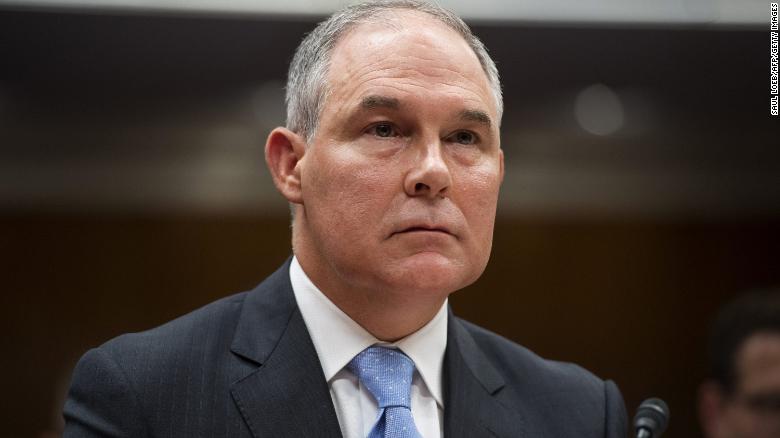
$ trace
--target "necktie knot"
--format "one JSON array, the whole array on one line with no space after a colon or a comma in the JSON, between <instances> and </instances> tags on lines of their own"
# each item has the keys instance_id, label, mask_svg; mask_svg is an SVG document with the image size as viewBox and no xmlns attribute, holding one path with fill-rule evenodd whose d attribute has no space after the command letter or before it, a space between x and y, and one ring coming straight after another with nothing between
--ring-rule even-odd
<instances>
[{"instance_id":1,"label":"necktie knot","mask_svg":"<svg viewBox=\"0 0 780 438\"><path fill-rule=\"evenodd\" d=\"M364 350L353 358L347 367L354 374L358 377L363 385L369 390L376 400L379 408L398 407L410 408L410 392L412 379L415 367L413 361L399 350L376 346L372 346Z\"/></svg>"}]
</instances>

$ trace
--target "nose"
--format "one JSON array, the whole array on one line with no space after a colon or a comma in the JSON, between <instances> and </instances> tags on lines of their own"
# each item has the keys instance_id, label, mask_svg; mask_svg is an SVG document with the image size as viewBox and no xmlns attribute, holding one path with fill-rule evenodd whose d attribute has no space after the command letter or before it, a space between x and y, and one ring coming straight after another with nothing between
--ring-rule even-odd
<instances>
[{"instance_id":1,"label":"nose","mask_svg":"<svg viewBox=\"0 0 780 438\"><path fill-rule=\"evenodd\" d=\"M438 140L427 142L424 146L419 149L421 151L419 155L415 157L415 161L412 168L406 176L404 183L404 188L408 196L417 197L423 197L434 199L438 197L443 198L448 196L449 189L452 183L450 168L442 155L441 142Z\"/></svg>"}]
</instances>

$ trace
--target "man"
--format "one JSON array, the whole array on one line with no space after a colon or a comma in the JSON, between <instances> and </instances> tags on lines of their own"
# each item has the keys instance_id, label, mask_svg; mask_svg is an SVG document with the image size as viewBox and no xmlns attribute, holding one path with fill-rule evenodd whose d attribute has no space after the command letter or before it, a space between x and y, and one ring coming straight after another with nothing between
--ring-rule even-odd
<instances>
[{"instance_id":1,"label":"man","mask_svg":"<svg viewBox=\"0 0 780 438\"><path fill-rule=\"evenodd\" d=\"M477 280L489 259L498 193L504 171L499 136L502 102L497 70L480 42L460 19L437 6L415 1L368 2L341 10L322 23L300 44L290 68L287 91L288 127L272 130L266 142L266 160L277 189L294 206L293 257L252 292L229 297L151 331L123 336L87 353L76 369L65 410L66 436L385 437L623 437L627 428L623 403L615 384L601 380L573 365L545 361L510 341L454 317L447 306L447 295Z\"/></svg>"},{"instance_id":2,"label":"man","mask_svg":"<svg viewBox=\"0 0 780 438\"><path fill-rule=\"evenodd\" d=\"M739 298L722 309L715 321L710 342L711 379L700 386L699 407L701 422L706 438L780 438L780 291L752 293Z\"/></svg>"}]
</instances>

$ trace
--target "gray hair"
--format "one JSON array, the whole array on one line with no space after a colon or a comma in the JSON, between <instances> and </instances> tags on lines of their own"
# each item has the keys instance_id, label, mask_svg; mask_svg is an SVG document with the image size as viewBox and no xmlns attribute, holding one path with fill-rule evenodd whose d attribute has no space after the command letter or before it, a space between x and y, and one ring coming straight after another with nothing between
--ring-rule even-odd
<instances>
[{"instance_id":1,"label":"gray hair","mask_svg":"<svg viewBox=\"0 0 780 438\"><path fill-rule=\"evenodd\" d=\"M342 36L356 25L370 22L384 12L400 9L407 9L426 13L437 19L460 34L475 53L486 75L496 102L499 124L503 111L502 91L497 68L483 44L471 31L467 24L459 17L438 5L416 0L371 0L344 8L330 16L305 37L297 49L290 66L286 90L287 120L287 128L311 141L318 126L319 117L328 93L327 83L326 79L333 49Z\"/></svg>"}]
</instances>

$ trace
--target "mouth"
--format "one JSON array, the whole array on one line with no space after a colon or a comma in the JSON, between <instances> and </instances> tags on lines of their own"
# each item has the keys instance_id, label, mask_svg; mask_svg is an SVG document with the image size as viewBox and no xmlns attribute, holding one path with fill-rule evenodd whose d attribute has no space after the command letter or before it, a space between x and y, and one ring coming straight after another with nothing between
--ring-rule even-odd
<instances>
[{"instance_id":1,"label":"mouth","mask_svg":"<svg viewBox=\"0 0 780 438\"><path fill-rule=\"evenodd\" d=\"M393 233L393 234L416 233L439 233L454 236L454 234L445 226L414 225L402 229Z\"/></svg>"}]
</instances>

